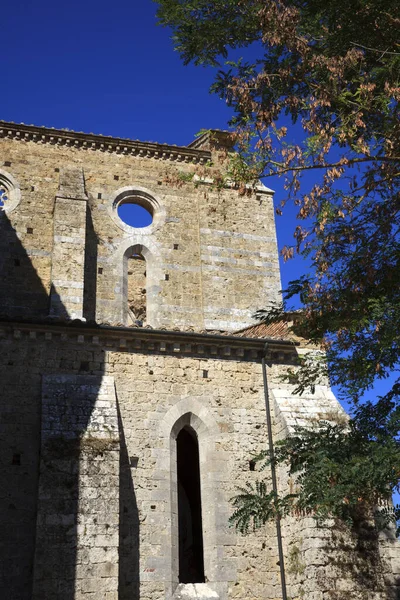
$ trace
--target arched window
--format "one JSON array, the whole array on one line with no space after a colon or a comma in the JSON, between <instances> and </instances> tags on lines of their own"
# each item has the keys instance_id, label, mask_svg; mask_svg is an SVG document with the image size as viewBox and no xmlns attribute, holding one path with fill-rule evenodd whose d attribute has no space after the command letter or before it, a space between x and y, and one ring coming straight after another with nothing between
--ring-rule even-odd
<instances>
[{"instance_id":1,"label":"arched window","mask_svg":"<svg viewBox=\"0 0 400 600\"><path fill-rule=\"evenodd\" d=\"M159 283L157 265L159 258L157 245L150 240L144 240L149 244L136 243L128 245L132 240L126 240L125 247L115 256L118 261L118 274L121 278L120 288L122 292L119 296L116 314L121 323L128 327L149 325L153 327L157 317L157 305L154 301L154 287ZM141 241L139 236L137 241Z\"/></svg>"},{"instance_id":2,"label":"arched window","mask_svg":"<svg viewBox=\"0 0 400 600\"><path fill-rule=\"evenodd\" d=\"M10 212L17 207L20 201L20 189L18 184L14 178L8 173L0 169L0 212Z\"/></svg>"},{"instance_id":3,"label":"arched window","mask_svg":"<svg viewBox=\"0 0 400 600\"><path fill-rule=\"evenodd\" d=\"M146 263L145 259L141 253L135 253L127 257L127 292L128 314L129 320L135 324L142 325L146 323Z\"/></svg>"},{"instance_id":4,"label":"arched window","mask_svg":"<svg viewBox=\"0 0 400 600\"><path fill-rule=\"evenodd\" d=\"M194 430L189 426L185 426L179 433L176 439L178 496L179 563L179 583L201 583L205 582L204 573L204 558L202 524L199 451L197 436Z\"/></svg>"},{"instance_id":5,"label":"arched window","mask_svg":"<svg viewBox=\"0 0 400 600\"><path fill-rule=\"evenodd\" d=\"M184 397L171 407L160 423L156 463L157 481L150 496L155 506L159 503L161 492L165 510L160 511L160 525L165 533L158 554L162 559L163 576L159 572L154 577L165 577L167 598L189 598L195 592L199 597L228 599L228 584L236 579L235 561L228 555L227 546L237 544L235 532L229 533L226 527L231 510L220 482L226 482L230 473L228 452L222 450L216 442L220 440L220 430L211 410L206 406L207 402L190 397Z\"/></svg>"},{"instance_id":6,"label":"arched window","mask_svg":"<svg viewBox=\"0 0 400 600\"><path fill-rule=\"evenodd\" d=\"M99 306L98 317L106 321L123 324L128 327L145 325L155 327L161 324L162 314L159 309L160 302L158 297L161 292L160 283L165 274L161 269L161 243L153 234L160 229L166 221L166 210L160 199L152 191L135 184L117 189L108 199L108 212L116 226L127 234L121 238L115 253L115 261L113 265L113 280L115 284L115 296L104 302L103 308Z\"/></svg>"}]
</instances>

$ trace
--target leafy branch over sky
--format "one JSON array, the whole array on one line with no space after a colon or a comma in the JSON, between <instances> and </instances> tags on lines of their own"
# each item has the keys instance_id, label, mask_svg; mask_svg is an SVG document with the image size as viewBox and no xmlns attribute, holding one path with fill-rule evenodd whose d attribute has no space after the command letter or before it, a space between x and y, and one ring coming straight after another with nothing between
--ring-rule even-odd
<instances>
[{"instance_id":1,"label":"leafy branch over sky","mask_svg":"<svg viewBox=\"0 0 400 600\"><path fill-rule=\"evenodd\" d=\"M344 465L364 464L369 452L384 452L387 477L383 483L377 460L369 475L373 484L366 487L365 470L355 468L346 488L322 469L318 487L330 493L333 505L317 494L307 493L308 507L318 513L324 506L337 516L350 498L371 504L390 495L397 485L400 468L399 442L400 274L400 46L399 42L400 20L397 0L261 0L158 0L160 23L172 28L174 43L184 62L219 67L212 89L232 108L231 132L236 152L229 165L230 176L239 186L274 176L284 176L287 194L277 212L281 212L288 201L296 204L298 222L294 232L294 244L281 250L286 260L300 252L312 265L311 273L291 282L283 295L286 309L297 295L304 306L304 319L296 325L296 333L325 348L332 384L339 386L343 397L355 407L349 433L330 430L327 438L342 444L342 435L355 436L348 453L332 451L328 458L333 471ZM386 396L369 404L363 398L377 380L393 377L393 386ZM280 457L293 470L292 440L281 446ZM299 388L310 384L310 369L299 369L296 380ZM265 320L281 318L283 307L273 311L260 311L259 317ZM305 174L313 173L312 187L304 186ZM302 464L302 483L309 473L306 459ZM311 442L303 432L303 442Z\"/></svg>"}]
</instances>

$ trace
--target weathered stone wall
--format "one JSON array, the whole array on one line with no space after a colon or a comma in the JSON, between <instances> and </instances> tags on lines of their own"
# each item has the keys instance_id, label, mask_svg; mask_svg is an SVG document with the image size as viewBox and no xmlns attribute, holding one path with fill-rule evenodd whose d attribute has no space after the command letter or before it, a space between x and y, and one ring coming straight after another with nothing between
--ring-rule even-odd
<instances>
[{"instance_id":1,"label":"weathered stone wall","mask_svg":"<svg viewBox=\"0 0 400 600\"><path fill-rule=\"evenodd\" d=\"M213 190L204 182L188 181L199 165L212 156L202 151L8 125L0 127L0 178L10 197L0 214L0 286L1 410L0 418L1 563L0 596L12 600L185 600L195 596L208 600L276 600L281 597L276 533L274 523L244 538L229 527L230 501L238 486L270 476L253 469L249 459L266 446L265 408L261 363L264 341L194 333L204 329L235 329L247 324L253 311L278 297L280 287L271 192L265 189L243 198L233 189ZM309 517L284 521L283 531L289 590L292 600L384 600L395 597L399 576L398 545L391 537L365 539L366 560L356 539L328 524L322 529ZM199 443L205 583L179 585L176 437L185 425L194 431ZM330 416L340 408L329 390L321 387L314 396L295 397L279 377L295 357L295 346L278 340L271 343L268 376L274 415L274 440L286 434L295 425ZM146 262L146 322L169 331L116 327L128 324L128 302L133 294L127 267L132 254L141 254ZM117 213L118 203L134 195L155 214L152 226L138 230L121 223ZM278 474L282 490L289 484L283 471ZM100 327L94 321L112 324Z\"/></svg>"},{"instance_id":2,"label":"weathered stone wall","mask_svg":"<svg viewBox=\"0 0 400 600\"><path fill-rule=\"evenodd\" d=\"M234 493L236 483L244 482L249 476L249 456L261 449L265 435L263 402L260 387L261 379L260 364L253 364L249 370L249 363L229 360L224 361L181 356L135 356L128 353L110 353L107 358L106 371L111 368L115 378L128 455L138 456L138 463L134 476L141 528L139 569L142 581L142 598L162 598L172 593L178 582L177 562L173 560L177 534L177 522L170 517L177 512L173 496L174 472L176 477L173 431L177 423L189 422L197 431L200 449L204 536L205 569L209 586L225 598L232 583L238 581L244 586L249 573L238 565L237 536L228 528L228 518L231 511L229 499ZM259 541L248 539L245 545L252 554L258 550ZM261 569L258 575L261 588L265 582L265 572ZM269 573L268 579L275 581L274 575Z\"/></svg>"},{"instance_id":3,"label":"weathered stone wall","mask_svg":"<svg viewBox=\"0 0 400 600\"><path fill-rule=\"evenodd\" d=\"M83 311L83 296L85 279L84 272L86 249L87 198L85 190L83 172L81 168L60 169L59 191L54 204L53 228L54 232L52 258L50 308L50 315L63 318L67 317L80 319L84 318Z\"/></svg>"},{"instance_id":4,"label":"weathered stone wall","mask_svg":"<svg viewBox=\"0 0 400 600\"><path fill-rule=\"evenodd\" d=\"M201 590L206 598L274 600L281 598L275 524L245 537L235 533L227 523L232 510L229 501L238 486L270 475L250 470L250 457L265 447L266 430L260 352L209 345L144 341L146 337L130 339L70 328L26 327L2 329L2 357L10 364L2 372L7 398L2 454L1 490L5 490L1 527L8 534L0 556L9 569L5 571L4 588L12 599L30 600L33 568L33 597L104 600L186 598L178 584L175 437L182 426L188 424L197 432L200 450L205 570L207 579ZM397 542L387 538L376 543L369 541L370 554L365 557L357 547L358 542L329 524L319 529L312 517L287 520L283 525L289 591L293 599L331 600L392 598L386 594L385 580L395 583L396 573ZM273 363L268 368L271 398L275 396L277 382L284 365ZM276 437L289 420L276 412L274 430ZM323 390L314 397L303 401L316 404L325 396ZM360 573L376 569L377 576L361 577ZM20 456L20 465L13 464L16 455ZM38 463L40 443L42 448L40 467Z\"/></svg>"},{"instance_id":5,"label":"weathered stone wall","mask_svg":"<svg viewBox=\"0 0 400 600\"><path fill-rule=\"evenodd\" d=\"M147 320L154 327L193 327L197 329L237 329L250 323L253 312L267 301L278 299L280 284L272 196L268 191L241 197L236 190L214 190L208 185L185 181L184 175L195 173L198 166L177 159L169 160L158 158L138 154L92 149L87 145L45 143L0 135L0 164L7 164L6 169L20 186L21 200L16 208L8 212L9 226L20 241L48 296L53 282L53 306L60 300L66 312L73 318L82 316L90 318L88 305L95 303L97 320L128 325L124 294L127 275L126 258L133 248L141 247L147 263ZM137 194L154 212L154 220L151 226L136 229L123 223L117 215L118 203L130 193ZM4 246L2 260L8 264L4 267L8 277L23 281L29 269L26 259L16 268L14 261L17 255L13 248ZM38 316L38 307L32 304L33 286L27 285L21 301L18 316ZM42 294L38 293L43 301L40 307L41 315L50 313ZM80 250L85 244L85 278ZM86 196L90 222L87 228L85 222ZM82 293L86 294L86 310L82 310Z\"/></svg>"},{"instance_id":6,"label":"weathered stone wall","mask_svg":"<svg viewBox=\"0 0 400 600\"><path fill-rule=\"evenodd\" d=\"M291 598L313 600L362 600L366 598L373 600L396 600L399 594L400 552L399 544L395 537L393 528L379 532L373 519L356 524L351 530L339 522L332 520L320 523L311 515L305 515L295 518L291 517L283 520L282 529L286 561L286 572ZM317 385L314 394L307 392L301 395L293 393L293 386L282 383L281 376L285 368L276 366L271 369L270 378L271 399L275 423L275 438L280 439L292 433L296 426L307 427L315 427L321 420L337 423L344 422L347 417L328 385ZM278 468L279 489L283 492L292 494L295 490L284 468Z\"/></svg>"},{"instance_id":7,"label":"weathered stone wall","mask_svg":"<svg viewBox=\"0 0 400 600\"><path fill-rule=\"evenodd\" d=\"M41 441L38 504L36 522L36 549L33 568L33 600L67 598L79 599L101 597L117 597L118 586L119 492L119 431L114 381L111 376L74 375L42 375L42 402Z\"/></svg>"},{"instance_id":8,"label":"weathered stone wall","mask_svg":"<svg viewBox=\"0 0 400 600\"><path fill-rule=\"evenodd\" d=\"M5 590L15 590L9 598L87 598L112 600L139 597L134 594L140 587L140 598L154 600L172 596L178 585L178 574L173 541L177 537L176 506L174 499L174 428L190 423L199 435L204 531L205 565L209 589L217 592L220 598L247 598L250 590L254 598L279 598L275 535L273 528L248 538L236 535L228 526L229 502L236 485L255 478L255 474L249 470L249 457L264 446L265 424L260 363L241 359L193 356L182 354L183 346L174 353L134 352L130 349L107 348L89 336L84 337L73 332L48 334L42 329L40 333L24 332L3 336L2 357L13 356L13 363L3 375L13 393L10 398L8 439L13 439L12 450L7 443L3 451L2 489L7 490L8 504L2 512L2 526L9 534L1 558L13 557L14 569L5 573ZM116 410L112 398L113 380L119 416L120 463L115 462L116 447L99 447L100 442L115 443ZM35 429L28 431L21 426L33 409L36 417ZM16 453L20 456L21 465L11 464ZM116 568L119 576L119 597L115 586ZM30 384L31 370L38 381L34 387ZM30 575L33 567L34 578L32 597ZM39 443L42 447L40 466L38 470ZM17 476L24 470L24 486ZM38 494L38 505L31 500Z\"/></svg>"}]
</instances>

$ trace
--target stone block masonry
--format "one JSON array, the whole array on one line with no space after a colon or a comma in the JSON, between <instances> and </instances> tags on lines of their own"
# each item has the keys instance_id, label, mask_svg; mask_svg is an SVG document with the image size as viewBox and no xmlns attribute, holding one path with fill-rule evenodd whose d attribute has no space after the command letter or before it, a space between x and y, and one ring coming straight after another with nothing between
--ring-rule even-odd
<instances>
[{"instance_id":1,"label":"stone block masonry","mask_svg":"<svg viewBox=\"0 0 400 600\"><path fill-rule=\"evenodd\" d=\"M216 146L207 134L185 148L0 122L0 187L8 192L0 219L0 598L16 600L280 600L281 594L275 524L243 537L230 527L231 499L239 487L269 476L253 467L252 457L267 446L264 395L261 362L266 339L236 331L252 323L252 312L279 298L280 282L272 192L263 186L243 198L230 185L218 191L208 184L216 167L223 168L219 155L227 135L219 133ZM399 588L399 547L391 531L378 535L372 523L360 539L330 523L321 528L310 515L282 522L289 598L296 600L395 600ZM344 414L328 387L320 386L313 395L295 396L291 387L282 383L282 375L306 349L280 332L268 338L268 382L272 406L274 441L291 432L294 426ZM154 219L148 227L131 227L118 217L120 203L136 203L148 209ZM291 485L284 470L278 472L280 490Z\"/></svg>"},{"instance_id":2,"label":"stone block masonry","mask_svg":"<svg viewBox=\"0 0 400 600\"><path fill-rule=\"evenodd\" d=\"M119 432L114 381L111 376L71 375L42 375L42 414L40 468L39 474L36 539L36 549L34 563L33 600L67 598L89 598L95 593L101 598L116 596L118 589L119 460Z\"/></svg>"},{"instance_id":3,"label":"stone block masonry","mask_svg":"<svg viewBox=\"0 0 400 600\"><path fill-rule=\"evenodd\" d=\"M85 190L82 168L69 169L60 171L59 191L55 201L53 218L54 230L51 277L52 281L52 286L50 298L50 315L56 317L77 319L83 319L84 266L85 261L86 228L87 198Z\"/></svg>"},{"instance_id":4,"label":"stone block masonry","mask_svg":"<svg viewBox=\"0 0 400 600\"><path fill-rule=\"evenodd\" d=\"M249 197L242 198L232 189L215 190L207 184L184 183L179 175L194 173L201 163L211 159L210 151L168 148L137 143L105 144L99 136L87 137L48 130L0 123L0 159L12 165L6 169L20 187L21 201L7 215L10 226L31 260L21 260L18 268L14 263L15 252L9 249L7 270L21 285L32 267L43 285L43 313L69 318L93 318L83 307L83 297L93 285L96 320L114 325L131 324L126 311L128 259L132 249L139 247L146 261L147 295L147 319L152 327L236 330L252 323L252 312L279 297L280 281L272 192L266 188ZM118 216L118 202L140 202L153 212L153 223L148 227L136 228L126 225ZM13 312L16 317L37 316L39 311L32 308L33 275L17 299L14 293ZM85 218L86 210L93 228L91 241ZM85 266L94 261L92 272L83 277Z\"/></svg>"}]
</instances>

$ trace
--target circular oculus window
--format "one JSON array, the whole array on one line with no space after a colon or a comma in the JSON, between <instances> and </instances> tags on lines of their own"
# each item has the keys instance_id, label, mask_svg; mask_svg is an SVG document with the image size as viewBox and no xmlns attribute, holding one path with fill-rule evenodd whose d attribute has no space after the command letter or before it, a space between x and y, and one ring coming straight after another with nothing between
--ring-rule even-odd
<instances>
[{"instance_id":1,"label":"circular oculus window","mask_svg":"<svg viewBox=\"0 0 400 600\"><path fill-rule=\"evenodd\" d=\"M146 227L152 224L153 220L153 210L149 207L143 206L143 203L134 198L131 198L119 203L117 207L117 213L119 218L126 224L131 227L138 228Z\"/></svg>"},{"instance_id":2,"label":"circular oculus window","mask_svg":"<svg viewBox=\"0 0 400 600\"><path fill-rule=\"evenodd\" d=\"M160 203L157 197L145 188L136 186L122 188L116 192L112 199L111 210L111 215L115 223L122 229L127 232L131 233L135 231L145 234L150 234L162 224L165 222L166 215L165 209Z\"/></svg>"}]
</instances>

